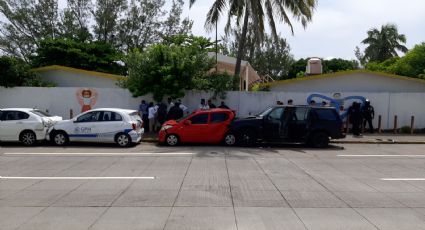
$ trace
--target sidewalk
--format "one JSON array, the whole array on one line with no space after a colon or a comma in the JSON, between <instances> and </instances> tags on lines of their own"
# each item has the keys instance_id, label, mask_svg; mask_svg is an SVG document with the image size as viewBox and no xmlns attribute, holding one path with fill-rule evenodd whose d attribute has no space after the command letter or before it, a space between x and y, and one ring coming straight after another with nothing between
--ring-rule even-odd
<instances>
[{"instance_id":1,"label":"sidewalk","mask_svg":"<svg viewBox=\"0 0 425 230\"><path fill-rule=\"evenodd\" d=\"M355 137L351 134L347 134L347 137L343 139L335 140L330 141L333 143L337 143L370 144L377 144L375 143L384 144L425 144L425 135L423 134L415 134L411 135L405 134L392 134L385 133L381 134L365 134L361 137Z\"/></svg>"},{"instance_id":2,"label":"sidewalk","mask_svg":"<svg viewBox=\"0 0 425 230\"><path fill-rule=\"evenodd\" d=\"M383 144L425 144L425 135L423 134L405 135L407 134L390 134L386 133L384 134L365 134L361 137L355 137L354 138L352 134L348 134L346 138L337 140L332 140L331 143L338 143L345 144L343 143L356 144L378 144L376 143ZM157 134L153 133L145 133L142 141L145 142L155 143L158 142Z\"/></svg>"}]
</instances>

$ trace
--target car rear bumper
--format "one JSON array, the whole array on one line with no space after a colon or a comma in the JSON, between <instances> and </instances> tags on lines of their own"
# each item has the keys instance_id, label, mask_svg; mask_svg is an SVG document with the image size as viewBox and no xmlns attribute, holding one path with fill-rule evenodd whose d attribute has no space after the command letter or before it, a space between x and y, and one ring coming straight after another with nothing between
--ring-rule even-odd
<instances>
[{"instance_id":1,"label":"car rear bumper","mask_svg":"<svg viewBox=\"0 0 425 230\"><path fill-rule=\"evenodd\" d=\"M141 142L142 138L143 138L144 130L142 127L141 129L136 131L137 130L134 130L128 133L129 134L131 138L133 143L137 143Z\"/></svg>"}]
</instances>

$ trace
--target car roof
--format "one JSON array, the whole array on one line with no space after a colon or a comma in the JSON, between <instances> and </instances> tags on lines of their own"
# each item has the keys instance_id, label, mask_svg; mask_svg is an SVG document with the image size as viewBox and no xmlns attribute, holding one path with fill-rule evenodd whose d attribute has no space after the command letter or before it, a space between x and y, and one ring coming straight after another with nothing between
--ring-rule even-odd
<instances>
[{"instance_id":1,"label":"car roof","mask_svg":"<svg viewBox=\"0 0 425 230\"><path fill-rule=\"evenodd\" d=\"M17 111L28 112L34 110L36 110L36 108L0 108L0 111Z\"/></svg>"},{"instance_id":2,"label":"car roof","mask_svg":"<svg viewBox=\"0 0 425 230\"><path fill-rule=\"evenodd\" d=\"M89 111L106 111L104 110L109 111L115 112L128 113L126 114L137 112L137 110L122 109L120 108L96 108L98 109L93 109Z\"/></svg>"},{"instance_id":3,"label":"car roof","mask_svg":"<svg viewBox=\"0 0 425 230\"><path fill-rule=\"evenodd\" d=\"M200 112L233 112L233 111L229 109L217 108L213 108L211 109L204 110L200 109L196 110L195 112L199 113Z\"/></svg>"},{"instance_id":4,"label":"car roof","mask_svg":"<svg viewBox=\"0 0 425 230\"><path fill-rule=\"evenodd\" d=\"M273 105L275 106L270 106L274 108L287 107L303 107L317 109L335 109L334 107L328 106L319 106L303 105Z\"/></svg>"}]
</instances>

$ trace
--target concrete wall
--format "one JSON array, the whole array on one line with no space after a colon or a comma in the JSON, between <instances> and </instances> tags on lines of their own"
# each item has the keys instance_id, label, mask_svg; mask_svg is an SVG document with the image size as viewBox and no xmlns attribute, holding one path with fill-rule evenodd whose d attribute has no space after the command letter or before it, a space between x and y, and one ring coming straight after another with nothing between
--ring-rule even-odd
<instances>
[{"instance_id":1,"label":"concrete wall","mask_svg":"<svg viewBox=\"0 0 425 230\"><path fill-rule=\"evenodd\" d=\"M59 70L51 70L44 72L40 73L41 77L46 80L55 83L59 87L87 87L110 88L120 88L116 85L117 81L116 80L103 77L94 76L81 73L77 73Z\"/></svg>"},{"instance_id":2,"label":"concrete wall","mask_svg":"<svg viewBox=\"0 0 425 230\"><path fill-rule=\"evenodd\" d=\"M19 87L15 88L0 88L0 108L11 107L36 107L43 110L47 110L52 114L63 116L65 118L69 118L69 110L72 109L75 115L81 112L81 107L77 100L76 93L79 88L34 88ZM383 121L383 129L391 129L393 126L393 118L395 114L399 117L399 127L403 126L410 125L410 117L415 115L416 123L416 128L425 128L425 107L423 104L425 101L425 93L378 93L346 92L342 94L342 98L349 96L362 96L371 100L376 112L376 117L381 114ZM277 100L286 101L291 98L295 104L306 104L307 97L316 92L228 92L225 100L229 107L236 110L239 116L244 116L256 114L260 112L270 105L274 105ZM93 108L110 107L115 107L131 109L137 109L142 98L148 101L153 101L150 96L135 98L125 89L115 88L116 89L97 88L98 95L98 101ZM197 109L201 98L207 99L211 97L211 93L189 91L182 100L185 105L189 107L190 111ZM334 93L322 93L322 95L332 97ZM353 101L345 101L346 108ZM213 101L218 105L220 100ZM375 126L377 123L377 119L375 119Z\"/></svg>"},{"instance_id":3,"label":"concrete wall","mask_svg":"<svg viewBox=\"0 0 425 230\"><path fill-rule=\"evenodd\" d=\"M296 81L283 84L278 84L270 87L270 91L285 92L328 92L425 92L425 83L418 82L413 80L408 80L392 78L375 74L367 73L353 73L342 76Z\"/></svg>"}]
</instances>

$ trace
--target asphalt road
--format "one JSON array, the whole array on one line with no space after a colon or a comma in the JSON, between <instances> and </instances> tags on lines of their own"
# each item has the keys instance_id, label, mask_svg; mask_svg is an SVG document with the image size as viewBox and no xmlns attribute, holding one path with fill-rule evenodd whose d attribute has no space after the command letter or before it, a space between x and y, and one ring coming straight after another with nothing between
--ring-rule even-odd
<instances>
[{"instance_id":1,"label":"asphalt road","mask_svg":"<svg viewBox=\"0 0 425 230\"><path fill-rule=\"evenodd\" d=\"M171 148L145 143L132 148L123 149L110 145L75 145L64 148L52 147L25 148L18 145L10 144L0 146L0 229L76 230L81 229L117 230L134 229L217 229L221 230L302 229L425 229L425 145L364 145L358 144L333 146L327 149L310 149L303 146L263 146L252 148L228 148L216 146L183 146Z\"/></svg>"}]
</instances>

